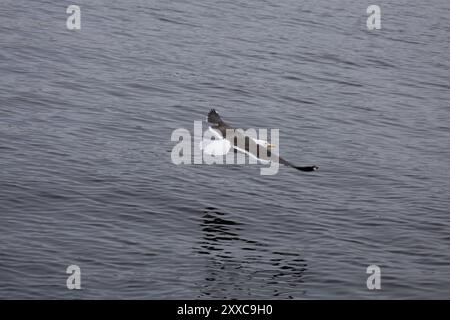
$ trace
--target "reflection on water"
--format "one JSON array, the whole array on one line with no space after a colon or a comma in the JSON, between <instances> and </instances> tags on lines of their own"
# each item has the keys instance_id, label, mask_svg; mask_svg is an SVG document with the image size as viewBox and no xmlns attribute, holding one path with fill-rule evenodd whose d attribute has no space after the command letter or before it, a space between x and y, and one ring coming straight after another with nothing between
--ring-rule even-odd
<instances>
[{"instance_id":1,"label":"reflection on water","mask_svg":"<svg viewBox=\"0 0 450 320\"><path fill-rule=\"evenodd\" d=\"M252 240L245 237L245 224L233 220L228 214L224 213L213 207L206 207L200 223L203 236L195 250L198 253L207 257L204 280L199 285L201 292L199 298L205 297L231 299L244 296L251 298L264 297L297 298L306 293L302 288L303 278L307 268L307 262L296 252L281 252L277 250L271 250L271 245L268 243Z\"/></svg>"}]
</instances>

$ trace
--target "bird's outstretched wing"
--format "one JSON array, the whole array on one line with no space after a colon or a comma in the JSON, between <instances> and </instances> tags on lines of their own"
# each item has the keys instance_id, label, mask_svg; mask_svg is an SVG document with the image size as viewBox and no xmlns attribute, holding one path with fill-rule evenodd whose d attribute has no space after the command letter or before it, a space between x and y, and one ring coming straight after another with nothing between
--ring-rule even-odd
<instances>
[{"instance_id":1,"label":"bird's outstretched wing","mask_svg":"<svg viewBox=\"0 0 450 320\"><path fill-rule=\"evenodd\" d=\"M208 122L212 124L219 125L224 123L223 121L215 109L211 109L208 114L207 119Z\"/></svg>"},{"instance_id":2,"label":"bird's outstretched wing","mask_svg":"<svg viewBox=\"0 0 450 320\"><path fill-rule=\"evenodd\" d=\"M218 130L222 135L222 137L225 137L227 128L228 129L232 129L233 128L223 121L215 109L211 109L208 114L207 119L208 122L214 126L211 128Z\"/></svg>"}]
</instances>

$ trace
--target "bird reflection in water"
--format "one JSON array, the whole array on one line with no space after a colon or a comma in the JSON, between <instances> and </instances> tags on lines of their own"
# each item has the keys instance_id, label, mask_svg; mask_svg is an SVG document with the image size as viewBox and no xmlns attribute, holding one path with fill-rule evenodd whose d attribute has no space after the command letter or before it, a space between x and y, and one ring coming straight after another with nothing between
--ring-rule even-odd
<instances>
[{"instance_id":1,"label":"bird reflection in water","mask_svg":"<svg viewBox=\"0 0 450 320\"><path fill-rule=\"evenodd\" d=\"M232 219L228 214L224 213L213 207L206 207L201 219L200 226L203 235L201 241L195 249L197 253L207 257L207 263L204 271L205 275L200 284L201 290L200 298L214 298L225 299L277 297L284 299L298 298L306 293L302 287L304 273L307 269L307 262L296 252L281 252L273 249L271 244L248 239L243 234L245 230L245 225Z\"/></svg>"}]
</instances>

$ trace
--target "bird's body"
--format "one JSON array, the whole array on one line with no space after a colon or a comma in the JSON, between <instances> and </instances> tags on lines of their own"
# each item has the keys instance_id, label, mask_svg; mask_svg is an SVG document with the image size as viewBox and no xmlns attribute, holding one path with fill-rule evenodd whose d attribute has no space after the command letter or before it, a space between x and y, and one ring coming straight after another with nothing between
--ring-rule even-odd
<instances>
[{"instance_id":1,"label":"bird's body","mask_svg":"<svg viewBox=\"0 0 450 320\"><path fill-rule=\"evenodd\" d=\"M218 140L214 141L210 151L215 151L213 152L209 152L205 149L210 146L203 147L204 151L215 155L226 154L232 147L235 151L239 151L245 153L259 161L266 163L272 161L280 163L297 169L303 171L314 171L319 168L316 166L309 166L303 167L295 166L279 156L272 153L270 149L271 145L267 143L267 141L256 139L246 135L242 130L234 129L222 120L218 113L213 108L208 114L207 121L213 125L210 129Z\"/></svg>"}]
</instances>

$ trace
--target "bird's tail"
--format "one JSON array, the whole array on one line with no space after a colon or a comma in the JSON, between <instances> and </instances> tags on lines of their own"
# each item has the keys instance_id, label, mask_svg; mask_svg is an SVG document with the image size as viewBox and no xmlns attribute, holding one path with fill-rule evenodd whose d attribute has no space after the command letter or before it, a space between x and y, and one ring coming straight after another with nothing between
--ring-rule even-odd
<instances>
[{"instance_id":1,"label":"bird's tail","mask_svg":"<svg viewBox=\"0 0 450 320\"><path fill-rule=\"evenodd\" d=\"M215 109L211 109L208 114L207 119L208 122L214 124L219 124L223 122L218 113L217 113Z\"/></svg>"}]
</instances>

